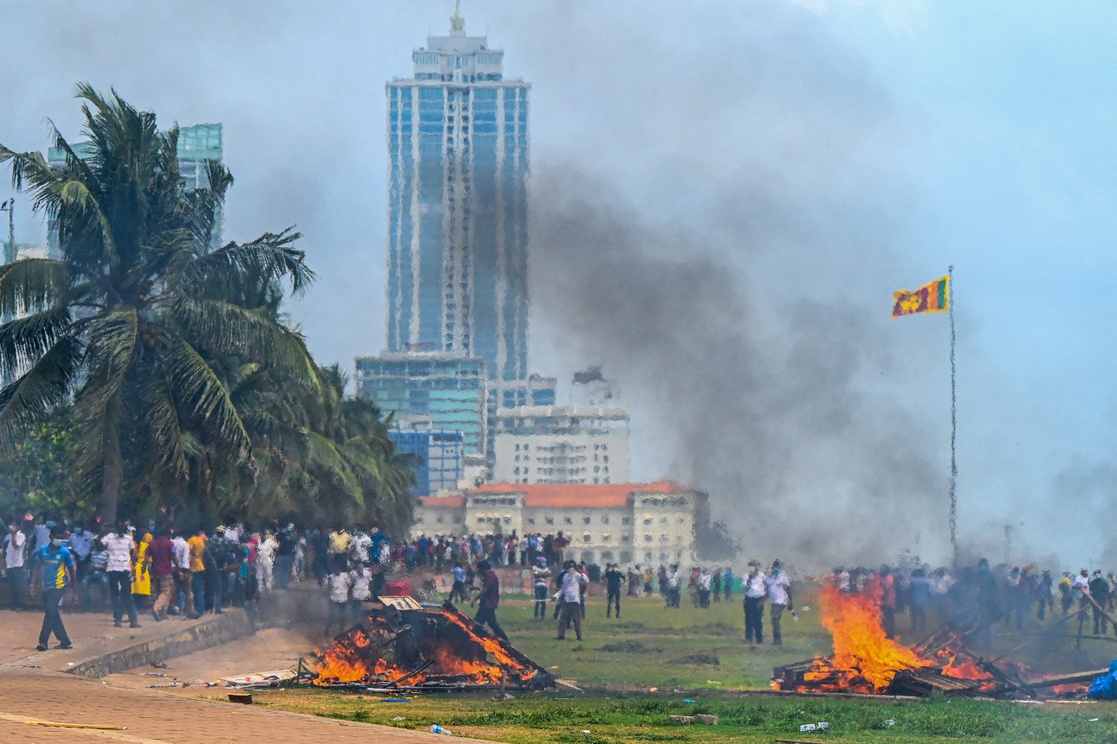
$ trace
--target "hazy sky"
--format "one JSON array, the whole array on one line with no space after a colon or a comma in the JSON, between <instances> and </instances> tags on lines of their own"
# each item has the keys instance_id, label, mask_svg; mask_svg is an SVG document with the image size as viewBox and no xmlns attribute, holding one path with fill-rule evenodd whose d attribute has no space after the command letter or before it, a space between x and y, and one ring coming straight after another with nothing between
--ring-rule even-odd
<instances>
[{"instance_id":1,"label":"hazy sky","mask_svg":"<svg viewBox=\"0 0 1117 744\"><path fill-rule=\"evenodd\" d=\"M890 320L891 290L929 283L955 265L957 320L959 519L965 544L999 559L1004 524L1039 556L1056 552L1069 563L1117 560L1108 524L1117 484L1114 383L1117 210L1117 5L1107 0L1074 3L889 0L730 2L464 0L465 28L505 50L505 74L532 82L533 246L533 366L563 379L582 365L603 360L633 406L635 478L674 475L711 489L717 516L732 516L746 537L756 528L730 491L734 449L769 452L762 461L741 460L766 477L738 479L742 492L762 487L770 500L762 514L825 543L828 529L869 547L894 519L909 546L918 528L925 553L942 555L949 448L949 325L944 315ZM385 222L384 81L411 74L410 51L448 28L451 0L310 3L269 0L90 3L8 0L2 16L0 142L15 149L45 149L48 117L71 139L81 136L75 81L111 87L168 123L224 122L226 160L236 178L226 210L226 239L248 239L264 231L296 224L319 282L292 310L318 359L351 368L354 355L379 352L384 342ZM694 316L689 346L648 326L649 343L626 344L622 324L592 324L565 301L587 283L561 282L567 238L605 243L614 229L628 236L610 249L640 265L592 291L628 305L626 293L665 294L661 307L731 309L715 323ZM688 391L657 386L657 363L683 347L674 369L716 347L721 369L696 368L696 385L750 386L748 407L722 409L705 396L693 425L709 420L717 441L672 439L670 411ZM898 511L856 500L858 489L913 489L894 473L913 451L923 458L908 469L927 485L895 496ZM20 197L16 241L43 243L45 230ZM898 516L909 496L931 513L922 527ZM820 428L832 430L826 448L815 448L810 423L816 409ZM565 230L582 209L601 234ZM572 202L571 183L598 197L587 207ZM810 405L773 405L778 396L794 396ZM889 461L890 476L865 475ZM729 415L762 417L755 427ZM749 435L729 444L738 423ZM5 175L0 202L12 194Z\"/></svg>"}]
</instances>

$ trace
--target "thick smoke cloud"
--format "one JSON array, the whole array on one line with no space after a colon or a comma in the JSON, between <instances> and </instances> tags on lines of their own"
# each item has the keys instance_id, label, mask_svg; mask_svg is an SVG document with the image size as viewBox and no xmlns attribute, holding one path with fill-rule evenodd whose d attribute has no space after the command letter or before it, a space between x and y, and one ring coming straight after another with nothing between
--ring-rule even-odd
<instances>
[{"instance_id":1,"label":"thick smoke cloud","mask_svg":"<svg viewBox=\"0 0 1117 744\"><path fill-rule=\"evenodd\" d=\"M610 160L632 159L642 176L640 184L617 187L629 174L580 161L537 161L533 185L532 252L533 301L558 355L603 363L607 375L619 380L633 412L635 448L651 452L644 465L710 492L715 517L727 520L750 554L794 556L803 565L889 559L907 547L933 559L946 558L945 392L945 353L919 361L923 325L889 326L889 296L904 266L897 251L908 197L896 163L905 158L902 122L862 64L822 35L803 13L754 5L733 15L749 43L734 51L684 45L653 51L642 73L653 79L668 66L689 69L728 55L742 62L736 77L696 76L682 101L652 96L638 111L653 131ZM909 393L921 384L937 393L937 410ZM636 42L621 35L617 48Z\"/></svg>"},{"instance_id":2,"label":"thick smoke cloud","mask_svg":"<svg viewBox=\"0 0 1117 744\"><path fill-rule=\"evenodd\" d=\"M557 320L573 352L604 363L606 372L620 380L634 408L635 425L655 432L652 445L665 460L665 473L710 491L716 517L726 519L752 553L796 555L804 563L839 560L879 560L915 543L917 533L942 514L943 468L930 457L937 450L912 413L862 385L863 377L889 359L871 319L874 310L837 296L844 308L810 296L790 297L770 308L762 292L748 290L749 282L764 278L742 274L730 257L733 247L713 244L714 236L650 228L639 214L617 206L615 196L580 173L558 170L538 180L533 236L537 248L532 269L548 279L539 283L536 299L543 312ZM812 246L805 245L801 261L809 272Z\"/></svg>"}]
</instances>

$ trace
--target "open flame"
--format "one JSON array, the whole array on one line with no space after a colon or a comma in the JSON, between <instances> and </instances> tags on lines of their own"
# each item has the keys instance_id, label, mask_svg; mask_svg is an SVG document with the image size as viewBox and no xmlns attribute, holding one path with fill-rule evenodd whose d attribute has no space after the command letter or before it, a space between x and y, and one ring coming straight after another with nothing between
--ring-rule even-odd
<instances>
[{"instance_id":1,"label":"open flame","mask_svg":"<svg viewBox=\"0 0 1117 744\"><path fill-rule=\"evenodd\" d=\"M409 687L436 685L528 686L546 681L537 678L541 670L525 659L516 659L517 652L507 650L498 639L479 632L469 618L453 607L428 607L423 609L425 631L414 637L408 631L407 638L420 653L404 657L404 664L385 657L397 658L394 645L395 635L378 622L375 615L370 615L367 625L358 625L339 636L326 649L316 649L305 665L317 676L311 682L319 687L348 684L382 686L397 683Z\"/></svg>"},{"instance_id":2,"label":"open flame","mask_svg":"<svg viewBox=\"0 0 1117 744\"><path fill-rule=\"evenodd\" d=\"M881 587L874 582L861 591L854 593L843 592L830 584L820 587L821 622L833 637L834 655L830 658L816 658L816 668L804 674L804 681L813 682L811 689L822 691L851 691L867 693L884 693L898 671L931 665L912 650L886 637L882 625L882 615L880 607Z\"/></svg>"}]
</instances>

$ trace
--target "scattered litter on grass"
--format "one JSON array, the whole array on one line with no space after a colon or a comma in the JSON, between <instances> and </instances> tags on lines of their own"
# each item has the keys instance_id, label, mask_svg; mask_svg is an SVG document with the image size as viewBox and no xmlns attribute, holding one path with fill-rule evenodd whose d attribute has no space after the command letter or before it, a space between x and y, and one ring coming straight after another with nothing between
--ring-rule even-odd
<instances>
[{"instance_id":1,"label":"scattered litter on grass","mask_svg":"<svg viewBox=\"0 0 1117 744\"><path fill-rule=\"evenodd\" d=\"M888 719L883 722L885 726L892 726L896 723L894 719Z\"/></svg>"},{"instance_id":2,"label":"scattered litter on grass","mask_svg":"<svg viewBox=\"0 0 1117 744\"><path fill-rule=\"evenodd\" d=\"M830 725L828 722L822 721L824 722L819 722L816 724L818 729L822 730L827 729L828 729Z\"/></svg>"},{"instance_id":3,"label":"scattered litter on grass","mask_svg":"<svg viewBox=\"0 0 1117 744\"><path fill-rule=\"evenodd\" d=\"M387 703L410 703L411 701L410 699L396 698L388 698L384 699L381 699L380 702Z\"/></svg>"},{"instance_id":4,"label":"scattered litter on grass","mask_svg":"<svg viewBox=\"0 0 1117 744\"><path fill-rule=\"evenodd\" d=\"M716 685L720 685L723 683L719 681L707 680L706 679L706 684Z\"/></svg>"},{"instance_id":5,"label":"scattered litter on grass","mask_svg":"<svg viewBox=\"0 0 1117 744\"><path fill-rule=\"evenodd\" d=\"M686 703L693 703L696 701L692 699L684 699L683 702Z\"/></svg>"},{"instance_id":6,"label":"scattered litter on grass","mask_svg":"<svg viewBox=\"0 0 1117 744\"><path fill-rule=\"evenodd\" d=\"M406 720L406 717L401 716L400 716L393 717L392 721L402 721Z\"/></svg>"},{"instance_id":7,"label":"scattered litter on grass","mask_svg":"<svg viewBox=\"0 0 1117 744\"><path fill-rule=\"evenodd\" d=\"M1090 722L1096 722L1100 720L1099 718L1092 718L1087 720Z\"/></svg>"},{"instance_id":8,"label":"scattered litter on grass","mask_svg":"<svg viewBox=\"0 0 1117 744\"><path fill-rule=\"evenodd\" d=\"M589 734L592 732L589 730L584 729L582 732L584 734Z\"/></svg>"},{"instance_id":9,"label":"scattered litter on grass","mask_svg":"<svg viewBox=\"0 0 1117 744\"><path fill-rule=\"evenodd\" d=\"M817 729L817 725L813 723L809 724L804 724L800 725L800 732L805 732L814 731Z\"/></svg>"},{"instance_id":10,"label":"scattered litter on grass","mask_svg":"<svg viewBox=\"0 0 1117 744\"><path fill-rule=\"evenodd\" d=\"M430 732L433 734L439 734L452 735L452 732L448 729L443 728L441 725L435 724L430 727Z\"/></svg>"}]
</instances>

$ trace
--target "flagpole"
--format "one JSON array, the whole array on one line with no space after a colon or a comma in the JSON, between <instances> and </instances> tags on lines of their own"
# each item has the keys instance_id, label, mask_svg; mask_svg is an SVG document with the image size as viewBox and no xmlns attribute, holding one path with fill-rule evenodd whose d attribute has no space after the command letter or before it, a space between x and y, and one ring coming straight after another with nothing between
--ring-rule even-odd
<instances>
[{"instance_id":1,"label":"flagpole","mask_svg":"<svg viewBox=\"0 0 1117 744\"><path fill-rule=\"evenodd\" d=\"M951 265L948 272L948 303L951 335L950 342L951 396L951 458L949 488L950 509L949 514L949 526L954 568L959 567L959 552L957 540L956 509L956 484L958 471L956 461L956 365L955 358L956 336L955 331L953 266Z\"/></svg>"}]
</instances>

